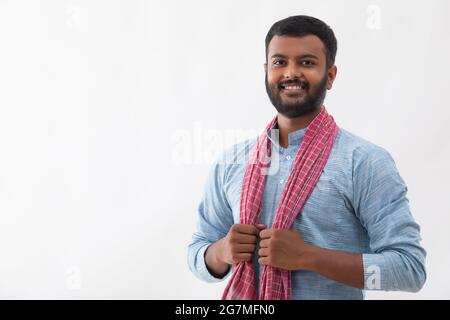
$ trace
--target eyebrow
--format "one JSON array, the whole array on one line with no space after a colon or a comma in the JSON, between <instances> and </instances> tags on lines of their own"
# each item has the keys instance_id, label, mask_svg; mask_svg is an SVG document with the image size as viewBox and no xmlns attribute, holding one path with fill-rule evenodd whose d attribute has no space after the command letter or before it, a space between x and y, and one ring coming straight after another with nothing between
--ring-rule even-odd
<instances>
[{"instance_id":1,"label":"eyebrow","mask_svg":"<svg viewBox=\"0 0 450 320\"><path fill-rule=\"evenodd\" d=\"M310 54L305 54L303 55L297 56L297 58L302 58L300 59L307 58L311 58L319 60L319 59L316 55ZM271 56L271 60L273 58L284 58L284 59L288 58L287 56L282 54L276 53Z\"/></svg>"}]
</instances>

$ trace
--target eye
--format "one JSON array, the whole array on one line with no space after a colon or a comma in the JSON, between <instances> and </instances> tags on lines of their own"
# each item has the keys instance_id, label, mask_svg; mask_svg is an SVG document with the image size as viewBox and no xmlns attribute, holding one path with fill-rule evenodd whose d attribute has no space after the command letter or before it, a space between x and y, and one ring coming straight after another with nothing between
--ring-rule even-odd
<instances>
[{"instance_id":1,"label":"eye","mask_svg":"<svg viewBox=\"0 0 450 320\"><path fill-rule=\"evenodd\" d=\"M309 60L303 60L302 62L301 60L301 65L306 66L311 66L315 64L313 61Z\"/></svg>"},{"instance_id":2,"label":"eye","mask_svg":"<svg viewBox=\"0 0 450 320\"><path fill-rule=\"evenodd\" d=\"M276 60L273 62L274 63L272 64L277 66L285 64L285 61L281 60Z\"/></svg>"}]
</instances>

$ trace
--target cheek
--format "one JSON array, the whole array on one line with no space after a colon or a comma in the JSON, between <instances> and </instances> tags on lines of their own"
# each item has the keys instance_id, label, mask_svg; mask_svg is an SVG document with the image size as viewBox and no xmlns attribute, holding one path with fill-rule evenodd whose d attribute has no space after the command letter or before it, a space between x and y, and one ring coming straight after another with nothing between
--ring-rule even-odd
<instances>
[{"instance_id":1,"label":"cheek","mask_svg":"<svg viewBox=\"0 0 450 320\"><path fill-rule=\"evenodd\" d=\"M316 86L322 83L323 80L324 82L324 77L328 79L328 75L324 74L323 70L310 70L312 71L306 74L305 75L307 80L312 84Z\"/></svg>"},{"instance_id":2,"label":"cheek","mask_svg":"<svg viewBox=\"0 0 450 320\"><path fill-rule=\"evenodd\" d=\"M272 71L273 72L269 72L267 78L268 81L271 86L277 86L278 82L279 76L277 73Z\"/></svg>"},{"instance_id":3,"label":"cheek","mask_svg":"<svg viewBox=\"0 0 450 320\"><path fill-rule=\"evenodd\" d=\"M303 72L303 75L306 80L311 83L317 83L320 78L320 73L316 71L311 69Z\"/></svg>"},{"instance_id":4,"label":"cheek","mask_svg":"<svg viewBox=\"0 0 450 320\"><path fill-rule=\"evenodd\" d=\"M269 79L271 78L268 79L269 85L272 89L273 90L277 91L279 90L278 85L278 81L275 79Z\"/></svg>"}]
</instances>

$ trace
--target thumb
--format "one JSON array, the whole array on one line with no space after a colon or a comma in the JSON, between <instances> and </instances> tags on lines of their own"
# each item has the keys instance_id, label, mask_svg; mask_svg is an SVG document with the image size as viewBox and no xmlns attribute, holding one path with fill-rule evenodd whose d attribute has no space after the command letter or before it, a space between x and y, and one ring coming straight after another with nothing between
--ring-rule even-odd
<instances>
[{"instance_id":1,"label":"thumb","mask_svg":"<svg viewBox=\"0 0 450 320\"><path fill-rule=\"evenodd\" d=\"M265 229L265 225L263 224L256 224L256 227L261 230Z\"/></svg>"}]
</instances>

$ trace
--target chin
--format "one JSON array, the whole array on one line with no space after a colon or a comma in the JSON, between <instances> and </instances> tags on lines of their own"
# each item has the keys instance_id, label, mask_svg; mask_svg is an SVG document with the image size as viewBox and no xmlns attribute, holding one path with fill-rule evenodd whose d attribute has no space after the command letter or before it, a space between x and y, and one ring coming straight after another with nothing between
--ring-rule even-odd
<instances>
[{"instance_id":1,"label":"chin","mask_svg":"<svg viewBox=\"0 0 450 320\"><path fill-rule=\"evenodd\" d=\"M282 101L284 106L287 107L292 106L296 106L303 103L303 99L288 99L290 100L283 99Z\"/></svg>"}]
</instances>

